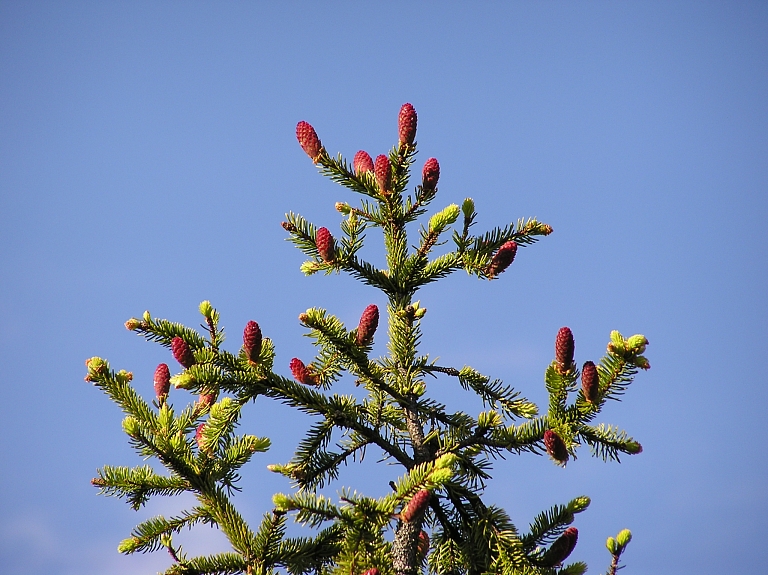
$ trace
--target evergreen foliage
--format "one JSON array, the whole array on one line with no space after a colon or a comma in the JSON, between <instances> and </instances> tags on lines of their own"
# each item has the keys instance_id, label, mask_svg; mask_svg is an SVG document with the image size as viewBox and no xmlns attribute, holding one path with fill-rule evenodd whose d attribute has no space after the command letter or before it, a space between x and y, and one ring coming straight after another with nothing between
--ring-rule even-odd
<instances>
[{"instance_id":1,"label":"evergreen foliage","mask_svg":"<svg viewBox=\"0 0 768 575\"><path fill-rule=\"evenodd\" d=\"M291 211L282 224L293 244L309 258L300 268L305 274L345 272L386 295L387 330L378 330L379 307L367 306L357 327L350 329L329 311L312 307L298 317L318 351L310 363L293 358L290 379L274 371L275 347L253 320L245 326L242 347L236 352L226 351L218 311L207 301L200 304L204 333L146 314L125 323L128 329L169 349L179 365L168 392L168 366L157 366L156 398L150 405L133 386L130 372L114 370L98 356L87 361L87 378L124 410L123 428L138 455L156 460L168 471L164 476L145 464L133 468L105 466L91 482L105 494L123 498L136 510L153 497L192 493L198 504L174 517L155 517L140 523L118 548L122 554L167 549L173 561L165 574L272 574L284 569L287 573L412 575L425 571L443 575L544 575L585 573L585 563L564 564L576 545L575 516L587 508L591 500L584 495L540 513L522 534L504 511L484 499L483 489L491 477L491 459L511 453L549 454L555 464L564 466L585 443L594 455L609 460L642 452L640 444L618 427L594 422L608 399L620 400L639 369L648 369L645 337L611 333L606 354L597 362L590 362L581 388L570 329L562 328L556 339L555 356L544 372L549 401L545 413L513 388L468 366L442 366L419 348L426 310L415 297L419 289L460 269L481 279L496 280L513 263L518 251L552 232L549 226L530 218L475 234L476 209L472 199L428 213L438 191L439 166L435 158L428 159L412 195L407 190L416 151L416 112L408 103L401 108L398 145L374 161L363 150L356 155L353 170L342 156L330 157L311 125L302 121L297 128L299 143L324 175L363 197L359 207L337 202L342 218L338 237ZM315 418L289 462L267 466L292 482L293 492L273 496L273 509L254 530L239 514L230 497L239 488L240 470L255 454L268 450L269 439L237 432L244 406L260 397L282 402ZM376 450L382 459L402 468L388 495L374 499L344 487L335 501L317 490L338 480L341 465L363 457L367 450ZM189 558L173 541L174 534L202 523L220 528L232 545L232 552ZM463 391L478 395L486 410L477 415L450 410L428 396L428 382L437 377L455 379ZM381 228L386 250L386 268L382 269L358 256L369 229ZM631 536L626 529L607 542L613 574ZM314 537L294 538L285 536L288 517L316 529ZM332 391L345 374L366 392L363 399ZM387 355L371 357L374 337L387 337ZM198 396L181 411L170 402L181 399L181 389ZM423 217L415 247L405 227ZM436 246L451 245L447 253L434 254ZM330 444L339 431L344 440Z\"/></svg>"}]
</instances>

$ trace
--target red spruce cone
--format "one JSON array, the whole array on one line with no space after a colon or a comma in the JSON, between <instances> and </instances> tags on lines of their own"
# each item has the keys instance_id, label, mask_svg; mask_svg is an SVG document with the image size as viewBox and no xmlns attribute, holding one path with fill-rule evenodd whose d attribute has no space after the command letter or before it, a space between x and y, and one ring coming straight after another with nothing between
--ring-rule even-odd
<instances>
[{"instance_id":1,"label":"red spruce cone","mask_svg":"<svg viewBox=\"0 0 768 575\"><path fill-rule=\"evenodd\" d=\"M551 430L546 430L544 434L544 443L548 454L559 463L563 463L567 462L569 455L564 442L558 434Z\"/></svg>"},{"instance_id":2,"label":"red spruce cone","mask_svg":"<svg viewBox=\"0 0 768 575\"><path fill-rule=\"evenodd\" d=\"M372 340L378 325L379 319L379 312L378 307L374 304L367 306L360 319L356 339L356 344L360 346L369 344Z\"/></svg>"},{"instance_id":3,"label":"red spruce cone","mask_svg":"<svg viewBox=\"0 0 768 575\"><path fill-rule=\"evenodd\" d=\"M492 278L505 271L514 260L518 245L513 241L508 241L501 246L493 257L486 271L487 275Z\"/></svg>"},{"instance_id":4,"label":"red spruce cone","mask_svg":"<svg viewBox=\"0 0 768 575\"><path fill-rule=\"evenodd\" d=\"M309 370L301 360L297 358L293 358L290 363L290 368L294 378L300 383L307 385L316 385L315 377L311 374Z\"/></svg>"},{"instance_id":5,"label":"red spruce cone","mask_svg":"<svg viewBox=\"0 0 768 575\"><path fill-rule=\"evenodd\" d=\"M353 166L355 174L358 175L365 172L371 172L374 170L374 166L373 161L371 157L367 152L360 150L355 155L353 161Z\"/></svg>"},{"instance_id":6,"label":"red spruce cone","mask_svg":"<svg viewBox=\"0 0 768 575\"><path fill-rule=\"evenodd\" d=\"M425 189L434 190L436 187L439 179L440 171L438 160L435 158L429 158L424 165L422 173L422 187Z\"/></svg>"},{"instance_id":7,"label":"red spruce cone","mask_svg":"<svg viewBox=\"0 0 768 575\"><path fill-rule=\"evenodd\" d=\"M578 530L574 527L568 527L563 533L550 547L542 559L546 566L554 566L563 563L573 551L577 543L578 535Z\"/></svg>"},{"instance_id":8,"label":"red spruce cone","mask_svg":"<svg viewBox=\"0 0 768 575\"><path fill-rule=\"evenodd\" d=\"M417 492L411 499L400 515L402 521L408 523L412 521L424 511L430 500L431 492L425 489Z\"/></svg>"},{"instance_id":9,"label":"red spruce cone","mask_svg":"<svg viewBox=\"0 0 768 575\"><path fill-rule=\"evenodd\" d=\"M327 228L321 226L316 233L316 246L322 260L326 263L332 263L335 258L335 243L333 237Z\"/></svg>"},{"instance_id":10,"label":"red spruce cone","mask_svg":"<svg viewBox=\"0 0 768 575\"><path fill-rule=\"evenodd\" d=\"M257 363L260 355L262 344L262 333L257 322L251 320L247 324L243 333L243 347L248 360L253 363Z\"/></svg>"},{"instance_id":11,"label":"red spruce cone","mask_svg":"<svg viewBox=\"0 0 768 575\"><path fill-rule=\"evenodd\" d=\"M566 327L562 327L557 334L555 346L556 358L558 369L562 374L573 368L574 346L574 340L570 328Z\"/></svg>"},{"instance_id":12,"label":"red spruce cone","mask_svg":"<svg viewBox=\"0 0 768 575\"><path fill-rule=\"evenodd\" d=\"M300 121L297 125L296 130L297 139L305 153L316 163L319 158L322 149L322 145L313 127L308 123L304 121Z\"/></svg>"},{"instance_id":13,"label":"red spruce cone","mask_svg":"<svg viewBox=\"0 0 768 575\"><path fill-rule=\"evenodd\" d=\"M202 407L210 407L214 402L216 398L216 393L200 393L198 400L198 404Z\"/></svg>"},{"instance_id":14,"label":"red spruce cone","mask_svg":"<svg viewBox=\"0 0 768 575\"><path fill-rule=\"evenodd\" d=\"M427 554L429 550L430 546L430 539L427 533L422 529L419 534L418 542L417 547L417 552L419 556L423 559Z\"/></svg>"},{"instance_id":15,"label":"red spruce cone","mask_svg":"<svg viewBox=\"0 0 768 575\"><path fill-rule=\"evenodd\" d=\"M195 440L198 445L199 449L201 446L201 442L204 429L205 429L206 423L202 423L197 426L195 434Z\"/></svg>"},{"instance_id":16,"label":"red spruce cone","mask_svg":"<svg viewBox=\"0 0 768 575\"><path fill-rule=\"evenodd\" d=\"M177 336L173 338L171 345L172 353L174 357L184 368L188 368L195 364L195 360L193 354L188 345L182 338Z\"/></svg>"},{"instance_id":17,"label":"red spruce cone","mask_svg":"<svg viewBox=\"0 0 768 575\"><path fill-rule=\"evenodd\" d=\"M597 398L599 390L599 377L597 369L595 365L591 360L584 363L582 370L582 389L585 399L590 403L594 403Z\"/></svg>"},{"instance_id":18,"label":"red spruce cone","mask_svg":"<svg viewBox=\"0 0 768 575\"><path fill-rule=\"evenodd\" d=\"M158 400L161 400L168 396L170 385L170 371L168 365L164 363L162 363L157 366L154 376L154 389Z\"/></svg>"},{"instance_id":19,"label":"red spruce cone","mask_svg":"<svg viewBox=\"0 0 768 575\"><path fill-rule=\"evenodd\" d=\"M378 155L375 161L374 168L375 177L381 193L385 195L389 194L391 183L391 171L389 158L385 155Z\"/></svg>"},{"instance_id":20,"label":"red spruce cone","mask_svg":"<svg viewBox=\"0 0 768 575\"><path fill-rule=\"evenodd\" d=\"M415 109L410 103L406 103L401 107L398 118L399 136L400 143L413 144L415 137L417 125L417 115Z\"/></svg>"}]
</instances>

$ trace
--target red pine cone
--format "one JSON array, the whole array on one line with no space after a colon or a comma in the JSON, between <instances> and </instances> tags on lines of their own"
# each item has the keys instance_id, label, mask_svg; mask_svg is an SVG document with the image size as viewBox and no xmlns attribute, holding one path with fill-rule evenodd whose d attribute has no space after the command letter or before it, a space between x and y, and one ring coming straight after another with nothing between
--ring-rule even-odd
<instances>
[{"instance_id":1,"label":"red pine cone","mask_svg":"<svg viewBox=\"0 0 768 575\"><path fill-rule=\"evenodd\" d=\"M387 195L390 191L391 181L391 171L389 158L385 155L378 155L375 161L374 168L375 177L379 187L380 191L383 195Z\"/></svg>"},{"instance_id":2,"label":"red pine cone","mask_svg":"<svg viewBox=\"0 0 768 575\"><path fill-rule=\"evenodd\" d=\"M570 328L566 327L562 327L557 334L555 346L556 358L558 369L562 374L573 368L574 346L574 340Z\"/></svg>"},{"instance_id":3,"label":"red pine cone","mask_svg":"<svg viewBox=\"0 0 768 575\"><path fill-rule=\"evenodd\" d=\"M322 260L326 263L332 263L335 258L335 243L333 237L327 228L321 226L316 233L316 246Z\"/></svg>"},{"instance_id":4,"label":"red pine cone","mask_svg":"<svg viewBox=\"0 0 768 575\"><path fill-rule=\"evenodd\" d=\"M424 511L430 500L431 496L431 492L425 489L417 492L411 499L400 515L402 521L408 523L412 521Z\"/></svg>"},{"instance_id":5,"label":"red pine cone","mask_svg":"<svg viewBox=\"0 0 768 575\"><path fill-rule=\"evenodd\" d=\"M560 436L552 430L546 430L544 433L544 443L548 454L559 463L563 463L567 462L569 455L565 444Z\"/></svg>"},{"instance_id":6,"label":"red pine cone","mask_svg":"<svg viewBox=\"0 0 768 575\"><path fill-rule=\"evenodd\" d=\"M154 376L154 389L158 400L162 400L168 396L170 387L170 371L168 365L164 363L162 363L157 366Z\"/></svg>"},{"instance_id":7,"label":"red pine cone","mask_svg":"<svg viewBox=\"0 0 768 575\"><path fill-rule=\"evenodd\" d=\"M399 137L400 143L413 144L415 137L417 125L417 115L415 109L410 103L406 103L401 107L398 119Z\"/></svg>"},{"instance_id":8,"label":"red pine cone","mask_svg":"<svg viewBox=\"0 0 768 575\"><path fill-rule=\"evenodd\" d=\"M301 360L297 358L293 358L290 363L290 368L294 378L300 383L307 385L316 385L315 377L311 374L309 370Z\"/></svg>"},{"instance_id":9,"label":"red pine cone","mask_svg":"<svg viewBox=\"0 0 768 575\"><path fill-rule=\"evenodd\" d=\"M422 173L422 188L432 190L436 188L439 179L440 171L438 160L435 158L429 158L424 165Z\"/></svg>"},{"instance_id":10,"label":"red pine cone","mask_svg":"<svg viewBox=\"0 0 768 575\"><path fill-rule=\"evenodd\" d=\"M568 527L559 538L555 540L543 557L543 562L548 566L554 566L563 563L573 551L577 543L578 537L578 530L574 527Z\"/></svg>"},{"instance_id":11,"label":"red pine cone","mask_svg":"<svg viewBox=\"0 0 768 575\"><path fill-rule=\"evenodd\" d=\"M374 166L373 161L370 155L364 150L359 150L355 155L353 161L353 166L355 174L358 175L365 172L370 172L374 170Z\"/></svg>"},{"instance_id":12,"label":"red pine cone","mask_svg":"<svg viewBox=\"0 0 768 575\"><path fill-rule=\"evenodd\" d=\"M378 325L379 319L379 312L378 307L374 304L367 306L360 319L356 339L356 344L360 346L369 344L372 340Z\"/></svg>"},{"instance_id":13,"label":"red pine cone","mask_svg":"<svg viewBox=\"0 0 768 575\"><path fill-rule=\"evenodd\" d=\"M262 342L262 333L257 322L251 320L247 324L243 333L243 346L247 359L253 363L257 363L261 352Z\"/></svg>"},{"instance_id":14,"label":"red pine cone","mask_svg":"<svg viewBox=\"0 0 768 575\"><path fill-rule=\"evenodd\" d=\"M304 121L300 121L297 125L296 130L297 139L305 153L316 163L320 155L322 149L322 145L313 127L308 123Z\"/></svg>"},{"instance_id":15,"label":"red pine cone","mask_svg":"<svg viewBox=\"0 0 768 575\"><path fill-rule=\"evenodd\" d=\"M417 546L417 552L419 556L423 559L427 554L429 550L430 546L430 539L427 533L423 530L420 530Z\"/></svg>"},{"instance_id":16,"label":"red pine cone","mask_svg":"<svg viewBox=\"0 0 768 575\"><path fill-rule=\"evenodd\" d=\"M183 367L188 368L194 365L195 361L193 353L186 342L182 338L177 336L172 339L171 346L172 353L174 357Z\"/></svg>"},{"instance_id":17,"label":"red pine cone","mask_svg":"<svg viewBox=\"0 0 768 575\"><path fill-rule=\"evenodd\" d=\"M517 244L513 241L507 241L501 246L494 255L486 271L486 275L492 278L505 271L514 260L517 252Z\"/></svg>"},{"instance_id":18,"label":"red pine cone","mask_svg":"<svg viewBox=\"0 0 768 575\"><path fill-rule=\"evenodd\" d=\"M585 399L590 403L594 403L597 398L599 390L599 377L597 369L595 365L591 360L584 363L582 370L582 389Z\"/></svg>"}]
</instances>

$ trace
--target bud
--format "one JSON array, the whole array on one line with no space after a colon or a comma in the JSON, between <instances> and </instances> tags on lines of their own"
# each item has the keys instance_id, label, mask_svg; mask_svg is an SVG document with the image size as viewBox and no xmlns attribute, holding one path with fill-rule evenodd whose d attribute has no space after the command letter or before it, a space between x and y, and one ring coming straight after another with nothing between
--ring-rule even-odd
<instances>
[{"instance_id":1,"label":"bud","mask_svg":"<svg viewBox=\"0 0 768 575\"><path fill-rule=\"evenodd\" d=\"M570 371L573 367L574 347L575 347L572 333L569 327L562 327L558 332L556 339L555 347L557 367L558 371L562 374Z\"/></svg>"},{"instance_id":2,"label":"bud","mask_svg":"<svg viewBox=\"0 0 768 575\"><path fill-rule=\"evenodd\" d=\"M316 233L316 241L315 241L318 252L322 260L326 263L332 263L335 258L335 243L333 237L327 228L321 226Z\"/></svg>"},{"instance_id":3,"label":"bud","mask_svg":"<svg viewBox=\"0 0 768 575\"><path fill-rule=\"evenodd\" d=\"M577 544L578 534L578 530L574 527L568 527L563 533L550 547L541 560L547 566L553 566L561 564L572 552Z\"/></svg>"},{"instance_id":4,"label":"bud","mask_svg":"<svg viewBox=\"0 0 768 575\"><path fill-rule=\"evenodd\" d=\"M193 354L188 345L181 337L177 336L173 338L171 345L171 349L174 357L183 367L188 368L195 364L195 360Z\"/></svg>"},{"instance_id":5,"label":"bud","mask_svg":"<svg viewBox=\"0 0 768 575\"><path fill-rule=\"evenodd\" d=\"M630 529L624 529L619 532L616 538L618 544L622 547L626 547L631 540L632 536Z\"/></svg>"},{"instance_id":6,"label":"bud","mask_svg":"<svg viewBox=\"0 0 768 575\"><path fill-rule=\"evenodd\" d=\"M339 212L345 215L346 215L350 213L352 208L349 204L341 202L336 202L335 205L335 209Z\"/></svg>"},{"instance_id":7,"label":"bud","mask_svg":"<svg viewBox=\"0 0 768 575\"><path fill-rule=\"evenodd\" d=\"M315 377L310 372L310 371L301 360L297 358L293 358L290 363L290 369L295 379L300 383L307 385L316 385L317 383Z\"/></svg>"},{"instance_id":8,"label":"bud","mask_svg":"<svg viewBox=\"0 0 768 575\"><path fill-rule=\"evenodd\" d=\"M139 435L140 431L140 425L138 421L135 417L131 416L126 416L122 423L122 427L125 433L130 437L135 438Z\"/></svg>"},{"instance_id":9,"label":"bud","mask_svg":"<svg viewBox=\"0 0 768 575\"><path fill-rule=\"evenodd\" d=\"M308 322L309 318L309 314L305 312L303 312L299 314L298 318L301 323L305 324Z\"/></svg>"},{"instance_id":10,"label":"bud","mask_svg":"<svg viewBox=\"0 0 768 575\"><path fill-rule=\"evenodd\" d=\"M170 383L177 389L190 389L196 382L193 376L187 372L185 372L174 376L170 379Z\"/></svg>"},{"instance_id":11,"label":"bud","mask_svg":"<svg viewBox=\"0 0 768 575\"><path fill-rule=\"evenodd\" d=\"M353 161L353 168L356 175L361 175L362 173L374 171L374 166L373 161L370 155L364 150L359 150L355 155Z\"/></svg>"},{"instance_id":12,"label":"bud","mask_svg":"<svg viewBox=\"0 0 768 575\"><path fill-rule=\"evenodd\" d=\"M516 242L510 240L504 243L497 251L486 270L486 274L489 278L493 278L504 271L513 262L516 255L517 247Z\"/></svg>"},{"instance_id":13,"label":"bud","mask_svg":"<svg viewBox=\"0 0 768 575\"><path fill-rule=\"evenodd\" d=\"M313 127L308 123L304 121L300 121L297 125L296 130L297 139L305 153L316 163L321 155L322 145Z\"/></svg>"},{"instance_id":14,"label":"bud","mask_svg":"<svg viewBox=\"0 0 768 575\"><path fill-rule=\"evenodd\" d=\"M399 139L401 144L413 144L415 137L417 126L417 115L415 109L410 103L402 104L398 117Z\"/></svg>"},{"instance_id":15,"label":"bud","mask_svg":"<svg viewBox=\"0 0 768 575\"><path fill-rule=\"evenodd\" d=\"M472 198L466 198L462 204L462 211L465 218L470 218L475 210L475 206L474 202Z\"/></svg>"},{"instance_id":16,"label":"bud","mask_svg":"<svg viewBox=\"0 0 768 575\"><path fill-rule=\"evenodd\" d=\"M243 346L246 356L251 363L258 363L262 345L262 333L257 322L251 320L247 324L243 333Z\"/></svg>"},{"instance_id":17,"label":"bud","mask_svg":"<svg viewBox=\"0 0 768 575\"><path fill-rule=\"evenodd\" d=\"M202 315L207 319L211 319L213 314L214 310L209 300L204 300L206 301L201 302L199 306L199 310Z\"/></svg>"},{"instance_id":18,"label":"bud","mask_svg":"<svg viewBox=\"0 0 768 575\"><path fill-rule=\"evenodd\" d=\"M289 232L295 232L297 229L295 225L289 222L281 222L281 226L282 228Z\"/></svg>"},{"instance_id":19,"label":"bud","mask_svg":"<svg viewBox=\"0 0 768 575\"><path fill-rule=\"evenodd\" d=\"M127 330L132 331L133 331L140 327L142 323L140 319L134 318L132 318L125 322L125 326Z\"/></svg>"},{"instance_id":20,"label":"bud","mask_svg":"<svg viewBox=\"0 0 768 575\"><path fill-rule=\"evenodd\" d=\"M627 452L631 454L637 454L642 453L643 449L641 443L634 441L630 441L626 446Z\"/></svg>"},{"instance_id":21,"label":"bud","mask_svg":"<svg viewBox=\"0 0 768 575\"><path fill-rule=\"evenodd\" d=\"M168 365L164 363L162 363L157 366L154 376L154 389L158 400L163 401L168 395L170 387L170 371Z\"/></svg>"},{"instance_id":22,"label":"bud","mask_svg":"<svg viewBox=\"0 0 768 575\"><path fill-rule=\"evenodd\" d=\"M390 193L391 181L391 171L389 158L385 155L378 155L375 161L374 170L375 177L382 195L387 195Z\"/></svg>"},{"instance_id":23,"label":"bud","mask_svg":"<svg viewBox=\"0 0 768 575\"><path fill-rule=\"evenodd\" d=\"M430 501L431 495L430 490L422 489L415 494L403 510L400 515L402 521L408 523L412 522L422 514Z\"/></svg>"},{"instance_id":24,"label":"bud","mask_svg":"<svg viewBox=\"0 0 768 575\"><path fill-rule=\"evenodd\" d=\"M569 455L565 444L560 436L552 430L546 430L544 433L544 443L548 454L559 464L564 464L567 462Z\"/></svg>"},{"instance_id":25,"label":"bud","mask_svg":"<svg viewBox=\"0 0 768 575\"><path fill-rule=\"evenodd\" d=\"M591 360L584 363L582 370L582 389L585 399L590 403L594 403L597 398L599 390L599 377L597 369L595 365Z\"/></svg>"},{"instance_id":26,"label":"bud","mask_svg":"<svg viewBox=\"0 0 768 575\"><path fill-rule=\"evenodd\" d=\"M430 545L430 539L427 533L422 529L419 534L417 546L417 553L419 558L423 561L429 551Z\"/></svg>"},{"instance_id":27,"label":"bud","mask_svg":"<svg viewBox=\"0 0 768 575\"><path fill-rule=\"evenodd\" d=\"M642 369L647 370L651 368L649 361L643 356L639 355L635 357L633 361L636 366Z\"/></svg>"},{"instance_id":28,"label":"bud","mask_svg":"<svg viewBox=\"0 0 768 575\"><path fill-rule=\"evenodd\" d=\"M422 173L422 187L426 190L435 190L437 185L440 173L440 169L438 161L436 158L429 158L424 165Z\"/></svg>"},{"instance_id":29,"label":"bud","mask_svg":"<svg viewBox=\"0 0 768 575\"><path fill-rule=\"evenodd\" d=\"M628 349L634 353L639 354L644 353L649 342L642 334L637 334L632 336L626 340L626 345Z\"/></svg>"},{"instance_id":30,"label":"bud","mask_svg":"<svg viewBox=\"0 0 768 575\"><path fill-rule=\"evenodd\" d=\"M356 339L356 345L360 346L369 344L372 342L374 334L377 328L379 320L379 312L378 308L374 303L366 307L360 319Z\"/></svg>"},{"instance_id":31,"label":"bud","mask_svg":"<svg viewBox=\"0 0 768 575\"><path fill-rule=\"evenodd\" d=\"M451 204L431 217L428 223L428 227L430 232L440 233L449 225L453 224L457 219L460 212L460 207L456 204Z\"/></svg>"}]
</instances>

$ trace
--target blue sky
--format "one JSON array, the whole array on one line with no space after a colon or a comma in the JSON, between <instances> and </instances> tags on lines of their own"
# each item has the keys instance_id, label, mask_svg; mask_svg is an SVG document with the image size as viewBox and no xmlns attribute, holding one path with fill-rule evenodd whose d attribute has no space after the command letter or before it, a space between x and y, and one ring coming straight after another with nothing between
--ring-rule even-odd
<instances>
[{"instance_id":1,"label":"blue sky","mask_svg":"<svg viewBox=\"0 0 768 575\"><path fill-rule=\"evenodd\" d=\"M768 506L766 450L766 337L768 129L768 5L758 2L442 2L334 3L0 2L0 311L0 380L6 409L0 423L0 563L9 574L139 574L165 569L170 559L162 554L123 558L115 548L137 522L153 514L178 512L184 502L166 499L135 513L120 501L97 496L89 481L101 465L138 465L121 432L119 410L84 380L84 359L97 354L134 373L136 386L150 398L153 368L171 354L124 330L123 321L148 309L155 315L197 326L197 303L208 298L219 309L235 350L244 324L254 318L277 344L277 368L287 375L290 358L312 353L295 316L310 306L325 307L352 325L368 303L384 304L382 296L344 276L302 277L301 258L278 224L290 209L334 230L340 221L333 203L358 199L319 176L294 139L298 120L310 121L331 153L386 152L395 142L398 107L410 101L419 113L419 164L432 155L441 161L440 193L435 208L473 196L485 229L531 215L552 225L556 233L522 252L500 281L488 283L457 274L421 292L426 308L424 350L452 365L468 365L503 379L537 402L545 401L543 376L559 326L573 328L578 363L601 356L611 330L647 335L652 369L640 375L622 403L609 405L600 420L620 425L643 444L644 452L617 465L591 459L586 450L564 470L532 455L499 460L487 498L505 507L521 529L542 509L586 493L594 503L576 522L581 534L574 556L599 574L608 564L604 538L627 526L635 536L626 556L627 574L760 573L768 558L762 534ZM243 429L273 438L274 447L247 466L238 503L254 522L269 508L271 494L289 487L263 466L286 461L309 420L262 399L248 411ZM339 482L378 496L391 477L369 463L347 470ZM189 553L219 549L222 539L205 528L182 539ZM445 379L430 390L456 408L476 409ZM381 258L376 234L369 234L370 258Z\"/></svg>"}]
</instances>

